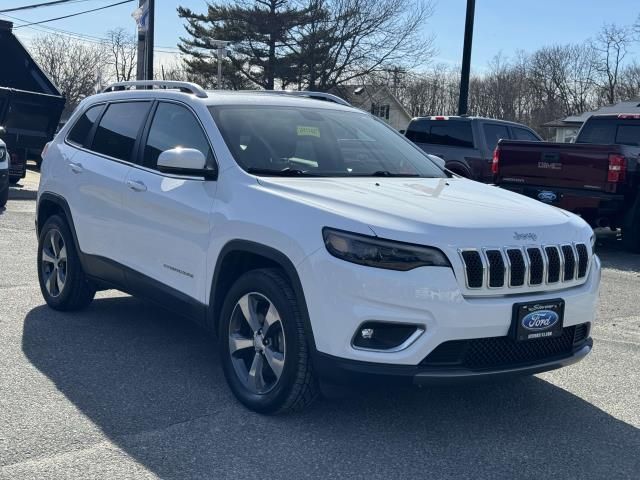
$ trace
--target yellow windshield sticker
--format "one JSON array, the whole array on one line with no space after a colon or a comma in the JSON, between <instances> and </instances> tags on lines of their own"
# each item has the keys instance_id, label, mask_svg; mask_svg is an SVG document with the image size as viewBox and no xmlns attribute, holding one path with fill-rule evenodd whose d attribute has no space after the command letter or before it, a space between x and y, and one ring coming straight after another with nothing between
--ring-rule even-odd
<instances>
[{"instance_id":1,"label":"yellow windshield sticker","mask_svg":"<svg viewBox=\"0 0 640 480\"><path fill-rule=\"evenodd\" d=\"M311 136L315 137L320 138L320 131L318 127L304 126L297 126L297 135L300 136Z\"/></svg>"}]
</instances>

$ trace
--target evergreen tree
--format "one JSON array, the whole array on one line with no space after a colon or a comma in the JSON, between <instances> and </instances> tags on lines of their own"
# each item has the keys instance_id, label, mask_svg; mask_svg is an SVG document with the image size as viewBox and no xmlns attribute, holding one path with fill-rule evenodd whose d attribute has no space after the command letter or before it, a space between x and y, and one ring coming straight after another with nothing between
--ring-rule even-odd
<instances>
[{"instance_id":1,"label":"evergreen tree","mask_svg":"<svg viewBox=\"0 0 640 480\"><path fill-rule=\"evenodd\" d=\"M288 84L295 77L290 48L292 32L306 21L306 11L297 7L290 0L256 0L252 2L238 2L229 5L209 4L207 14L198 14L187 8L178 7L178 15L187 20L186 29L191 38L181 38L181 50L194 58L190 65L193 69L209 67L203 63L204 57L203 51L217 50L212 40L223 40L232 42L233 46L230 50L228 58L234 70L256 85L269 90Z\"/></svg>"}]
</instances>

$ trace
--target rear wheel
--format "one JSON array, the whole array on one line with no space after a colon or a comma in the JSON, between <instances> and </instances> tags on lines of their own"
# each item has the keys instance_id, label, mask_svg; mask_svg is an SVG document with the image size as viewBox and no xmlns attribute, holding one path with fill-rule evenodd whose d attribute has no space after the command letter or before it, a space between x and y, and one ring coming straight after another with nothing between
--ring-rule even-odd
<instances>
[{"instance_id":1,"label":"rear wheel","mask_svg":"<svg viewBox=\"0 0 640 480\"><path fill-rule=\"evenodd\" d=\"M640 252L640 193L639 193L632 208L627 212L622 230L622 238L624 249L634 252Z\"/></svg>"},{"instance_id":2,"label":"rear wheel","mask_svg":"<svg viewBox=\"0 0 640 480\"><path fill-rule=\"evenodd\" d=\"M249 409L262 413L275 413L302 409L316 399L319 389L313 373L298 300L286 277L278 269L261 269L246 273L237 280L228 293L221 313L219 332L221 358L225 376L234 395Z\"/></svg>"},{"instance_id":3,"label":"rear wheel","mask_svg":"<svg viewBox=\"0 0 640 480\"><path fill-rule=\"evenodd\" d=\"M67 311L78 310L87 306L92 300L96 291L83 272L70 230L65 220L58 215L54 215L46 221L40 233L38 253L38 273L41 292L47 304L55 310Z\"/></svg>"}]
</instances>

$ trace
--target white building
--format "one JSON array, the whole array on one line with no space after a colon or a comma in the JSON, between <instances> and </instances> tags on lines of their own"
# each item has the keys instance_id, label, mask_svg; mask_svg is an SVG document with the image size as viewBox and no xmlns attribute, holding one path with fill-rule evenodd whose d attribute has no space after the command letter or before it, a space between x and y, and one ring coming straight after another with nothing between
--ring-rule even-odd
<instances>
[{"instance_id":1,"label":"white building","mask_svg":"<svg viewBox=\"0 0 640 480\"><path fill-rule=\"evenodd\" d=\"M407 127L412 117L409 113L387 86L359 85L342 85L331 90L331 93L339 96L347 101L353 106L369 112L385 121L396 130L405 130Z\"/></svg>"}]
</instances>

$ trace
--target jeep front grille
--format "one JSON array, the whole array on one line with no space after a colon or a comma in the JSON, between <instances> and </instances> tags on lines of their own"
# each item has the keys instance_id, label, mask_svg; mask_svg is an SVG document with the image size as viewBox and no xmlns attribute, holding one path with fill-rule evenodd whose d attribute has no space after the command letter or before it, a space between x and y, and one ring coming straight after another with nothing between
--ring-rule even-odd
<instances>
[{"instance_id":1,"label":"jeep front grille","mask_svg":"<svg viewBox=\"0 0 640 480\"><path fill-rule=\"evenodd\" d=\"M586 277L588 271L590 259L589 250L585 243L572 244L517 247L502 247L475 249L471 248L459 249L464 268L466 285L467 289L479 289L486 288L491 289L514 288L528 286L538 286L548 284L561 286L565 282L577 281Z\"/></svg>"}]
</instances>

